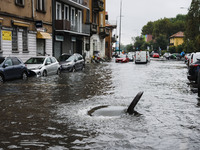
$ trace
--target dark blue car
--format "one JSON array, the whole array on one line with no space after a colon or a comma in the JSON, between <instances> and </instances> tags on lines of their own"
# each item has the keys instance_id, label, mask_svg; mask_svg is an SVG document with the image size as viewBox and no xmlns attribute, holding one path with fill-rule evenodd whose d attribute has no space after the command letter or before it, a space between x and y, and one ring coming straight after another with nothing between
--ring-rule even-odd
<instances>
[{"instance_id":1,"label":"dark blue car","mask_svg":"<svg viewBox=\"0 0 200 150\"><path fill-rule=\"evenodd\" d=\"M17 78L27 79L28 73L27 69L25 65L19 58L15 57L0 57L0 82L4 82L6 80L19 79Z\"/></svg>"}]
</instances>

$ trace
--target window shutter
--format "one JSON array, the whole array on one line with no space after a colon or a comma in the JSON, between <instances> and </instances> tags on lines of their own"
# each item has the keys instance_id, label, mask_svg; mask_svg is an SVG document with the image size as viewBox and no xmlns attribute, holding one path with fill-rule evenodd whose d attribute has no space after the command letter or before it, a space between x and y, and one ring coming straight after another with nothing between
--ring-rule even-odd
<instances>
[{"instance_id":1,"label":"window shutter","mask_svg":"<svg viewBox=\"0 0 200 150\"><path fill-rule=\"evenodd\" d=\"M47 3L46 5L46 0L43 0L43 11L47 12L46 11L47 6L46 8Z\"/></svg>"}]
</instances>

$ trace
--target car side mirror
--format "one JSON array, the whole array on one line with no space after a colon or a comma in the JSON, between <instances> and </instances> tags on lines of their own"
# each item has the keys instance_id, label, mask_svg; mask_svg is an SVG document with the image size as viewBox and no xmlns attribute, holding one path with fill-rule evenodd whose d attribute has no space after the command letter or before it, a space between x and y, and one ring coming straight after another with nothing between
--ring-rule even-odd
<instances>
[{"instance_id":1,"label":"car side mirror","mask_svg":"<svg viewBox=\"0 0 200 150\"><path fill-rule=\"evenodd\" d=\"M76 58L74 61L75 62L77 62Z\"/></svg>"},{"instance_id":2,"label":"car side mirror","mask_svg":"<svg viewBox=\"0 0 200 150\"><path fill-rule=\"evenodd\" d=\"M3 67L4 68L8 67L8 64L4 64Z\"/></svg>"}]
</instances>

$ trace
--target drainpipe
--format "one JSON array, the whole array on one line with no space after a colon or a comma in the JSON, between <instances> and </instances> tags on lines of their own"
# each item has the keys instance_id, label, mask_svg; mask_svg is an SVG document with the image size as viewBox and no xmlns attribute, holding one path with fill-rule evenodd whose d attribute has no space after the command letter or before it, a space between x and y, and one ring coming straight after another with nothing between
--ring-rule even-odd
<instances>
[{"instance_id":1,"label":"drainpipe","mask_svg":"<svg viewBox=\"0 0 200 150\"><path fill-rule=\"evenodd\" d=\"M56 5L55 0L52 0L52 11L51 9L52 13L52 55L55 56L54 41L55 43L55 7Z\"/></svg>"},{"instance_id":2,"label":"drainpipe","mask_svg":"<svg viewBox=\"0 0 200 150\"><path fill-rule=\"evenodd\" d=\"M35 16L35 11L34 4L34 0L32 0L32 17L34 20Z\"/></svg>"}]
</instances>

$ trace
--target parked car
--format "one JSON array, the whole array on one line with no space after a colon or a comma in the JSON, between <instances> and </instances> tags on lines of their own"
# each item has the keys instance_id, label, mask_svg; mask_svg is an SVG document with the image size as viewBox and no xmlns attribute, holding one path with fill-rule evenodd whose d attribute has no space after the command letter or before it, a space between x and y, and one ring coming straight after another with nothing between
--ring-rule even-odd
<instances>
[{"instance_id":1,"label":"parked car","mask_svg":"<svg viewBox=\"0 0 200 150\"><path fill-rule=\"evenodd\" d=\"M198 60L196 59L200 59L200 52L195 52L197 53L191 53L191 54L188 61L188 66L189 66L195 62Z\"/></svg>"},{"instance_id":2,"label":"parked car","mask_svg":"<svg viewBox=\"0 0 200 150\"><path fill-rule=\"evenodd\" d=\"M160 57L158 53L154 53L152 57L155 58L159 58Z\"/></svg>"},{"instance_id":3,"label":"parked car","mask_svg":"<svg viewBox=\"0 0 200 150\"><path fill-rule=\"evenodd\" d=\"M59 62L65 61L72 55L68 54L65 54L65 53L61 55L58 59Z\"/></svg>"},{"instance_id":4,"label":"parked car","mask_svg":"<svg viewBox=\"0 0 200 150\"><path fill-rule=\"evenodd\" d=\"M25 65L19 58L15 57L0 57L0 82L4 82L6 80L16 79L18 78L27 79L28 73L28 71Z\"/></svg>"},{"instance_id":5,"label":"parked car","mask_svg":"<svg viewBox=\"0 0 200 150\"><path fill-rule=\"evenodd\" d=\"M115 59L115 62L118 63L120 62L123 63L129 62L129 59L127 55L118 55L118 58Z\"/></svg>"},{"instance_id":6,"label":"parked car","mask_svg":"<svg viewBox=\"0 0 200 150\"><path fill-rule=\"evenodd\" d=\"M85 66L85 62L82 55L78 54L79 53L74 53L74 54L70 56L67 60L59 62L61 66L62 71L63 70L66 70L72 72L79 70L82 70Z\"/></svg>"},{"instance_id":7,"label":"parked car","mask_svg":"<svg viewBox=\"0 0 200 150\"><path fill-rule=\"evenodd\" d=\"M148 51L136 51L135 58L135 64L140 64L138 63L143 64L150 62L150 56Z\"/></svg>"},{"instance_id":8,"label":"parked car","mask_svg":"<svg viewBox=\"0 0 200 150\"><path fill-rule=\"evenodd\" d=\"M163 57L169 60L169 59L171 55L170 53L164 53Z\"/></svg>"},{"instance_id":9,"label":"parked car","mask_svg":"<svg viewBox=\"0 0 200 150\"><path fill-rule=\"evenodd\" d=\"M200 59L197 59L197 61L191 64L190 65L188 69L188 73L187 76L188 80L197 82L198 77L198 73L200 69Z\"/></svg>"},{"instance_id":10,"label":"parked car","mask_svg":"<svg viewBox=\"0 0 200 150\"><path fill-rule=\"evenodd\" d=\"M30 75L45 76L53 74L60 74L60 66L58 62L55 57L47 56L35 56L37 57L32 57L28 59L25 63L30 73Z\"/></svg>"},{"instance_id":11,"label":"parked car","mask_svg":"<svg viewBox=\"0 0 200 150\"><path fill-rule=\"evenodd\" d=\"M134 57L135 53L133 52L129 52L128 55L129 61L134 61Z\"/></svg>"}]
</instances>

